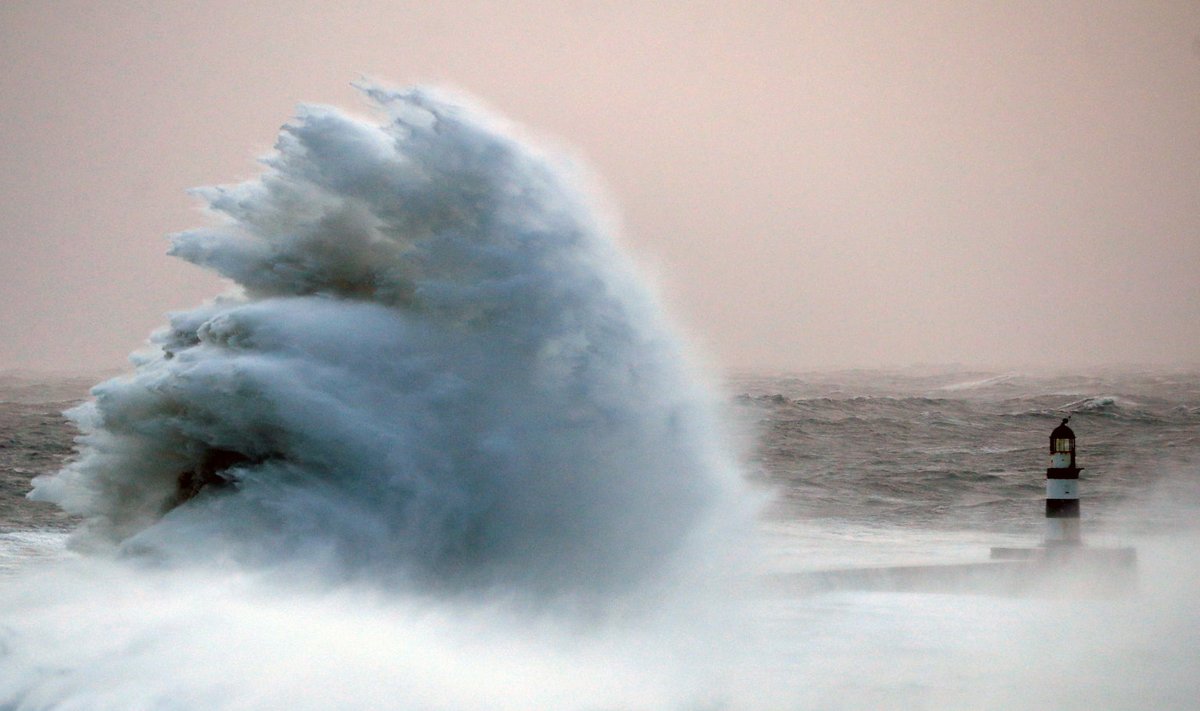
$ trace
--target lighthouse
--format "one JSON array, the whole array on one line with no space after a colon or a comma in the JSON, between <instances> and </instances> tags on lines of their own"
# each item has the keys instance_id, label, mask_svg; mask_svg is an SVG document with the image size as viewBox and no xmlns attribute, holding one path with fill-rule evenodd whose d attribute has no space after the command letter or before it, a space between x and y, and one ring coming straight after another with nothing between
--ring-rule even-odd
<instances>
[{"instance_id":1,"label":"lighthouse","mask_svg":"<svg viewBox=\"0 0 1200 711\"><path fill-rule=\"evenodd\" d=\"M1045 545L1080 545L1080 500L1078 484L1080 468L1076 465L1076 440L1074 432L1068 427L1069 418L1065 418L1050 434L1050 464L1046 474L1046 497L1045 506L1046 526Z\"/></svg>"},{"instance_id":2,"label":"lighthouse","mask_svg":"<svg viewBox=\"0 0 1200 711\"><path fill-rule=\"evenodd\" d=\"M1137 555L1134 547L1096 547L1083 545L1080 533L1079 467L1077 463L1075 434L1068 425L1069 418L1065 418L1051 431L1049 448L1050 460L1046 471L1045 538L1041 546L1021 547L991 547L990 561L945 564L833 570L801 574L795 577L810 589L888 590L912 592L967 592L1004 595L1028 595L1108 597L1134 593L1137 585ZM1036 498L1028 503L1033 514Z\"/></svg>"},{"instance_id":3,"label":"lighthouse","mask_svg":"<svg viewBox=\"0 0 1200 711\"><path fill-rule=\"evenodd\" d=\"M1078 485L1081 468L1077 466L1075 434L1068 425L1069 418L1063 418L1060 424L1051 431L1049 444L1050 464L1046 471L1045 534L1043 545L1035 548L991 547L991 558L998 567L993 569L998 576L1006 576L1011 591L1056 594L1069 590L1075 595L1081 590L1093 595L1117 595L1130 593L1136 589L1136 550L1132 547L1091 547L1083 545L1080 533L1080 498Z\"/></svg>"}]
</instances>

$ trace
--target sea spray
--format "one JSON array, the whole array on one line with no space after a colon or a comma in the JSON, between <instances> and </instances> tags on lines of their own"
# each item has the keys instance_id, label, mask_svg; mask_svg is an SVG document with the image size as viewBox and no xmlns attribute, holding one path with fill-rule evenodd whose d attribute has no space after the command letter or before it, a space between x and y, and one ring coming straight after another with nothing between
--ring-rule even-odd
<instances>
[{"instance_id":1,"label":"sea spray","mask_svg":"<svg viewBox=\"0 0 1200 711\"><path fill-rule=\"evenodd\" d=\"M37 478L32 495L85 518L66 560L26 566L0 588L0 709L483 709L708 708L726 692L733 625L718 613L726 546L752 514L713 404L661 312L578 185L582 171L519 142L502 122L438 92L361 86L386 118L380 125L326 107L306 107L285 127L261 177L239 185L200 190L218 224L173 236L171 253L231 279L232 291L171 319L136 358L133 372L95 386L93 400L69 413L81 432L76 460L54 475Z\"/></svg>"},{"instance_id":2,"label":"sea spray","mask_svg":"<svg viewBox=\"0 0 1200 711\"><path fill-rule=\"evenodd\" d=\"M378 125L327 107L306 106L283 128L263 175L242 184L197 190L220 223L173 236L171 253L233 280L236 290L190 311L174 314L129 375L100 384L92 401L69 413L82 432L78 457L60 473L37 479L32 495L87 519L76 543L179 564L229 560L252 567L297 565L334 581L354 579L438 591L503 589L520 595L604 598L674 571L705 534L741 513L740 482L711 405L650 292L641 284L577 184L579 171L512 138L512 130L462 100L424 89L397 91L363 85L386 120Z\"/></svg>"}]
</instances>

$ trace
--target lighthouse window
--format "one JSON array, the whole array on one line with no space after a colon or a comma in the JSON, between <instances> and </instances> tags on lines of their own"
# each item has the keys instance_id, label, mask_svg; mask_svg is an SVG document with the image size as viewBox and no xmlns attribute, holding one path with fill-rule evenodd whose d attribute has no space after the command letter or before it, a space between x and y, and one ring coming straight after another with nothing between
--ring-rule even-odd
<instances>
[{"instance_id":1,"label":"lighthouse window","mask_svg":"<svg viewBox=\"0 0 1200 711\"><path fill-rule=\"evenodd\" d=\"M1064 438L1054 439L1054 452L1071 452L1071 440Z\"/></svg>"}]
</instances>

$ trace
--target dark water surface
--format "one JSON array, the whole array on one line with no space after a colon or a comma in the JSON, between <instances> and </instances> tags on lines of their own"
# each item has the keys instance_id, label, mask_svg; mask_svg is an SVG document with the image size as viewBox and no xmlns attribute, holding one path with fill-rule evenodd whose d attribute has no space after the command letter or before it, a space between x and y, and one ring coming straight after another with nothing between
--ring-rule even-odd
<instances>
[{"instance_id":1,"label":"dark water surface","mask_svg":"<svg viewBox=\"0 0 1200 711\"><path fill-rule=\"evenodd\" d=\"M1040 533L1049 432L1066 416L1076 434L1085 520L1093 531L1154 532L1190 525L1200 498L1200 374L1186 371L1139 373L1116 371L1084 375L1025 375L1014 373L852 371L788 376L738 376L729 381L741 420L751 429L751 474L775 485L780 500L774 511L779 517L935 529L968 529L1031 535Z\"/></svg>"}]
</instances>

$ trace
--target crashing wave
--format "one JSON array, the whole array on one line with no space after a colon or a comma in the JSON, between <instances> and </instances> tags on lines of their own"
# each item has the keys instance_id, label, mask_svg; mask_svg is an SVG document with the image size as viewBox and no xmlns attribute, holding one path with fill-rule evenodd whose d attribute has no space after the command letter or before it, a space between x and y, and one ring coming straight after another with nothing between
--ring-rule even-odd
<instances>
[{"instance_id":1,"label":"crashing wave","mask_svg":"<svg viewBox=\"0 0 1200 711\"><path fill-rule=\"evenodd\" d=\"M614 246L572 177L578 171L517 142L498 121L456 99L425 89L396 91L363 86L387 120L378 125L326 107L307 106L283 128L263 176L242 184L198 190L221 224L173 236L172 254L232 279L240 290L170 318L132 374L97 385L92 401L68 413L83 433L77 460L55 475L36 479L32 495L87 519L78 541L178 561L231 559L248 564L300 561L345 576L458 588L505 585L546 592L601 591L641 581L666 565L735 499L740 485L710 403L653 298Z\"/></svg>"},{"instance_id":2,"label":"crashing wave","mask_svg":"<svg viewBox=\"0 0 1200 711\"><path fill-rule=\"evenodd\" d=\"M1063 405L1058 409L1068 412L1088 412L1104 414L1114 414L1120 412L1134 410L1138 404L1115 396L1101 396L1086 397Z\"/></svg>"},{"instance_id":3,"label":"crashing wave","mask_svg":"<svg viewBox=\"0 0 1200 711\"><path fill-rule=\"evenodd\" d=\"M953 391L976 390L998 385L1006 384L1016 379L1018 375L1010 373L983 378L949 384L938 387L937 390L946 391Z\"/></svg>"}]
</instances>

